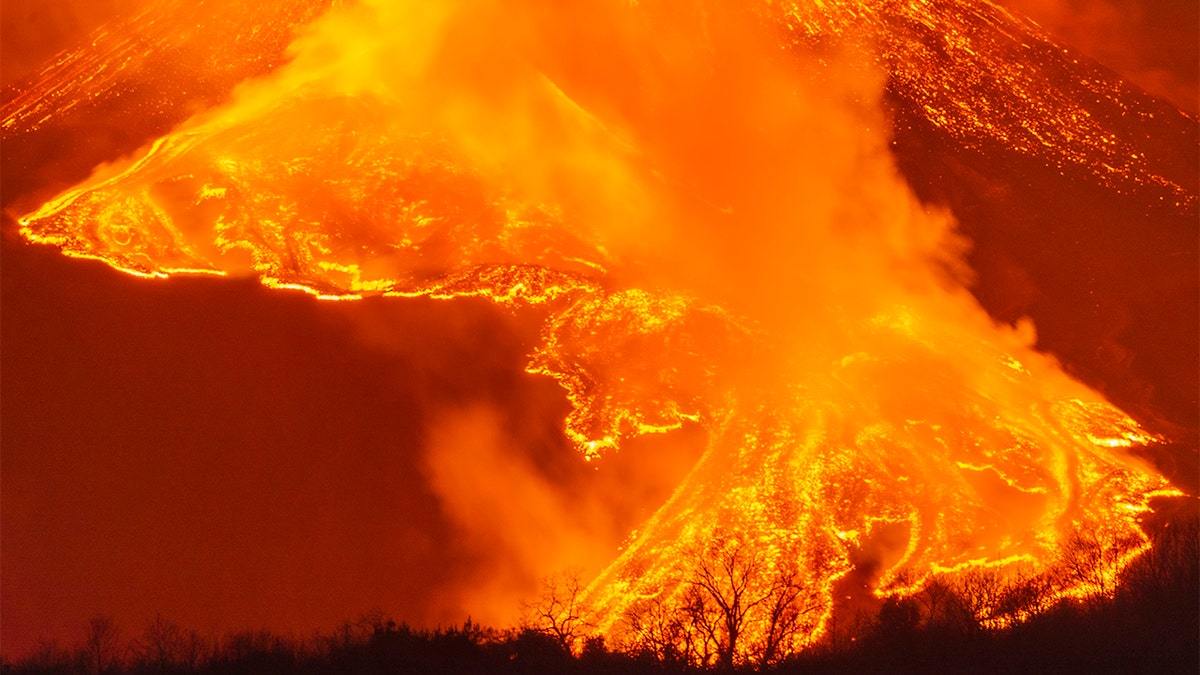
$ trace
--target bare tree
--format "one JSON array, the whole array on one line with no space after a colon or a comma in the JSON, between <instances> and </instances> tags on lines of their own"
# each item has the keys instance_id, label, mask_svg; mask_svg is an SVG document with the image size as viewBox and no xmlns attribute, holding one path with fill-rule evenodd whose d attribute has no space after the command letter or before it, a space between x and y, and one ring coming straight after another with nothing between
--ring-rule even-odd
<instances>
[{"instance_id":1,"label":"bare tree","mask_svg":"<svg viewBox=\"0 0 1200 675\"><path fill-rule=\"evenodd\" d=\"M750 613L769 599L757 587L765 567L765 559L760 550L739 539L716 540L693 559L693 575L688 581L688 589L684 609L693 625L715 646L719 664L726 667L732 666L739 653L739 641L743 635Z\"/></svg>"},{"instance_id":2,"label":"bare tree","mask_svg":"<svg viewBox=\"0 0 1200 675\"><path fill-rule=\"evenodd\" d=\"M789 653L795 638L810 627L806 622L807 617L821 608L824 604L821 599L808 593L806 587L801 583L802 577L799 565L793 562L769 578L766 608L766 623L759 655L760 665L770 665Z\"/></svg>"},{"instance_id":3,"label":"bare tree","mask_svg":"<svg viewBox=\"0 0 1200 675\"><path fill-rule=\"evenodd\" d=\"M1076 529L1070 533L1059 553L1057 564L1059 575L1057 581L1064 589L1073 587L1080 589L1087 593L1102 596L1107 596L1112 594L1119 571L1123 548L1118 542L1107 541L1099 534L1093 530Z\"/></svg>"},{"instance_id":4,"label":"bare tree","mask_svg":"<svg viewBox=\"0 0 1200 675\"><path fill-rule=\"evenodd\" d=\"M312 645L302 638L277 635L266 629L236 631L225 636L217 649L222 659L254 664L256 668L261 670L274 669L280 670L294 666L298 659L314 652Z\"/></svg>"},{"instance_id":5,"label":"bare tree","mask_svg":"<svg viewBox=\"0 0 1200 675\"><path fill-rule=\"evenodd\" d=\"M35 650L25 659L25 665L29 666L33 671L49 673L56 672L70 672L75 664L71 653L59 645L57 641L44 639L39 641Z\"/></svg>"},{"instance_id":6,"label":"bare tree","mask_svg":"<svg viewBox=\"0 0 1200 675\"><path fill-rule=\"evenodd\" d=\"M109 671L120 659L120 633L115 621L109 616L98 615L89 620L83 646L83 650L89 671L98 675Z\"/></svg>"},{"instance_id":7,"label":"bare tree","mask_svg":"<svg viewBox=\"0 0 1200 675\"><path fill-rule=\"evenodd\" d=\"M201 664L212 658L213 646L213 640L205 637L193 629L187 629L182 636L179 656L181 665L190 670L197 670Z\"/></svg>"},{"instance_id":8,"label":"bare tree","mask_svg":"<svg viewBox=\"0 0 1200 675\"><path fill-rule=\"evenodd\" d=\"M952 588L940 579L935 577L927 580L920 590L916 595L916 599L923 609L927 625L934 625L942 622L945 607L952 595Z\"/></svg>"},{"instance_id":9,"label":"bare tree","mask_svg":"<svg viewBox=\"0 0 1200 675\"><path fill-rule=\"evenodd\" d=\"M346 620L336 627L329 636L318 636L314 641L314 648L326 650L346 649L356 645L361 645L365 644L378 635L395 629L397 623L385 612L377 607L363 613L356 620Z\"/></svg>"},{"instance_id":10,"label":"bare tree","mask_svg":"<svg viewBox=\"0 0 1200 675\"><path fill-rule=\"evenodd\" d=\"M380 608L376 607L369 610L361 614L358 618L355 623L362 633L368 638L383 633L395 630L397 625L394 619L387 613Z\"/></svg>"},{"instance_id":11,"label":"bare tree","mask_svg":"<svg viewBox=\"0 0 1200 675\"><path fill-rule=\"evenodd\" d=\"M1200 542L1200 520L1194 512L1188 517L1167 523L1150 533L1152 537L1152 548L1136 559L1125 571L1122 580L1122 589L1126 596L1145 602L1162 602L1169 599L1178 599L1184 602L1194 602L1195 594L1189 594L1185 589L1194 588L1200 578L1200 558L1196 554L1197 542Z\"/></svg>"},{"instance_id":12,"label":"bare tree","mask_svg":"<svg viewBox=\"0 0 1200 675\"><path fill-rule=\"evenodd\" d=\"M582 570L572 567L541 579L542 593L536 602L523 604L522 627L542 633L551 637L565 649L574 653L581 645L586 632L591 626L585 619L584 607L581 598L584 587L582 583Z\"/></svg>"},{"instance_id":13,"label":"bare tree","mask_svg":"<svg viewBox=\"0 0 1200 675\"><path fill-rule=\"evenodd\" d=\"M655 655L659 660L667 662L700 663L707 663L707 655L701 654L693 631L684 622L683 615L677 608L668 605L661 595L631 606L627 611L625 618L633 638L634 648L647 651Z\"/></svg>"},{"instance_id":14,"label":"bare tree","mask_svg":"<svg viewBox=\"0 0 1200 675\"><path fill-rule=\"evenodd\" d=\"M697 665L717 665L725 669L741 663L772 664L792 652L798 636L812 631L816 611L825 604L804 582L803 569L796 560L779 564L769 547L753 540L719 536L685 557L674 590L637 607L626 619L642 647L665 657L679 656Z\"/></svg>"},{"instance_id":15,"label":"bare tree","mask_svg":"<svg viewBox=\"0 0 1200 675\"><path fill-rule=\"evenodd\" d=\"M1000 618L1027 617L1044 612L1051 606L1050 600L1053 596L1052 580L1043 574L1037 574L1026 571L1018 571L1002 584L999 602L994 616Z\"/></svg>"},{"instance_id":16,"label":"bare tree","mask_svg":"<svg viewBox=\"0 0 1200 675\"><path fill-rule=\"evenodd\" d=\"M998 572L988 569L974 569L958 575L954 582L953 588L963 610L960 616L961 626L964 630L971 631L977 630L981 625L988 625L996 619L1004 591L1004 584Z\"/></svg>"},{"instance_id":17,"label":"bare tree","mask_svg":"<svg viewBox=\"0 0 1200 675\"><path fill-rule=\"evenodd\" d=\"M159 614L153 619L147 622L142 633L134 642L132 646L137 659L143 665L155 668L160 671L182 664L185 648L185 633L177 624L165 619Z\"/></svg>"}]
</instances>

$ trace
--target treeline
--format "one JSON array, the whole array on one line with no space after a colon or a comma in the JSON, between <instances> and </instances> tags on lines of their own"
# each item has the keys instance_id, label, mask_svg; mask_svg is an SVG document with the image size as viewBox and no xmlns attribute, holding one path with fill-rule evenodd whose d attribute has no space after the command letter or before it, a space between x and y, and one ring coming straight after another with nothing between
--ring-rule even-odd
<instances>
[{"instance_id":1,"label":"treeline","mask_svg":"<svg viewBox=\"0 0 1200 675\"><path fill-rule=\"evenodd\" d=\"M872 612L829 626L823 642L803 652L765 660L714 658L701 666L693 656L640 641L615 646L586 633L586 624L563 621L576 594L573 580L531 607L524 626L500 631L470 622L448 628L418 629L392 621L382 612L372 612L329 633L304 638L278 635L266 630L237 632L218 638L204 636L157 616L127 637L111 618L97 616L87 624L83 640L68 650L49 642L17 663L3 662L3 673L138 675L144 673L246 675L341 673L561 673L586 675L608 673L770 672L775 673L1029 673L1195 673L1200 665L1200 521L1194 516L1155 529L1155 546L1126 569L1119 585L1104 596L1060 602L1008 628L987 628L970 614L970 600L962 589L934 582L914 596L888 599Z\"/></svg>"},{"instance_id":2,"label":"treeline","mask_svg":"<svg viewBox=\"0 0 1200 675\"><path fill-rule=\"evenodd\" d=\"M886 601L861 636L839 649L819 649L793 656L773 672L785 673L851 673L874 672L903 673L1200 673L1200 523L1194 515L1154 532L1154 547L1136 560L1123 572L1119 584L1105 595L1053 603L1024 620L1001 629L987 629L962 609L968 604L955 588L932 584L913 596ZM1077 543L1074 554L1092 551L1086 541Z\"/></svg>"}]
</instances>

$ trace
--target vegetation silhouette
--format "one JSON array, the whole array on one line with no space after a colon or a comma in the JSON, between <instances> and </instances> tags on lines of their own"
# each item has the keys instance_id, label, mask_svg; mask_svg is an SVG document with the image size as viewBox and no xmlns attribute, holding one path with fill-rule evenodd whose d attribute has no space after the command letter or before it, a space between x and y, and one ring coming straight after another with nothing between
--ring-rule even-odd
<instances>
[{"instance_id":1,"label":"vegetation silhouette","mask_svg":"<svg viewBox=\"0 0 1200 675\"><path fill-rule=\"evenodd\" d=\"M685 581L700 613L657 616L652 607L636 617L629 644L610 645L581 618L579 573L567 572L547 579L542 600L526 606L526 617L517 628L499 630L468 621L458 626L421 629L394 621L381 611L370 612L327 633L304 638L257 630L238 631L221 637L204 636L156 615L128 640L113 618L99 615L85 624L81 642L69 650L49 641L19 662L3 659L3 674L204 675L467 673L659 674L760 672L777 673L1194 673L1200 658L1200 518L1190 503L1171 516L1150 518L1145 525L1155 545L1126 569L1119 584L1106 595L1061 601L1020 622L989 629L989 619L1002 619L1007 595L1054 591L1029 579L1003 582L982 572L951 583L934 578L913 596L887 598L870 613L829 625L824 640L799 653L779 653L780 640L757 646L756 658L736 659L729 624L749 615L720 609L735 607L733 596L750 586L743 581L754 566L746 551L718 547L705 576ZM798 595L790 577L769 584L764 607L767 622ZM1105 553L1088 549L1090 539L1081 535L1063 556L1064 584L1075 571L1072 561ZM983 607L994 608L995 615L980 614ZM685 641L683 635L690 635L704 645Z\"/></svg>"}]
</instances>

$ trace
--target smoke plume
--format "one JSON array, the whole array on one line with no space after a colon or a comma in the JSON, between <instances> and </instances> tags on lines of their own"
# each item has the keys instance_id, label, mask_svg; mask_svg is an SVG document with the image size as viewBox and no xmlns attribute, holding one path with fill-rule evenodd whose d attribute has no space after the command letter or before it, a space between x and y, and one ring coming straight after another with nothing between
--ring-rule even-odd
<instances>
[{"instance_id":1,"label":"smoke plume","mask_svg":"<svg viewBox=\"0 0 1200 675\"><path fill-rule=\"evenodd\" d=\"M996 326L969 294L964 241L949 215L919 203L893 164L881 72L865 35L813 45L788 38L791 15L768 4L603 1L573 3L364 0L339 5L306 28L289 49L290 63L235 90L229 103L198 114L127 161L114 163L21 221L27 236L144 276L193 273L258 275L270 287L302 290L324 299L482 297L528 317L537 326L525 370L560 384L568 405L563 436L514 433L506 415L478 402L446 410L429 424L424 469L465 549L483 560L454 601L498 617L542 574L579 562L598 571L639 509L602 480L582 489L532 459L531 449L568 441L589 459L654 450L631 439L701 426L710 436L694 470L588 590L604 630L615 635L633 597L678 595L677 564L686 548L728 530L761 544L778 561L801 561L817 604L829 610L834 582L846 574L853 549L876 546L873 531L901 526L907 534L878 576L879 593L905 593L931 575L972 566L1022 564L1047 575L1072 526L1096 526L1125 550L1136 551L1145 541L1133 518L1166 483L1123 450L1154 439L1032 347L1033 325ZM654 486L658 463L649 460L637 483Z\"/></svg>"}]
</instances>

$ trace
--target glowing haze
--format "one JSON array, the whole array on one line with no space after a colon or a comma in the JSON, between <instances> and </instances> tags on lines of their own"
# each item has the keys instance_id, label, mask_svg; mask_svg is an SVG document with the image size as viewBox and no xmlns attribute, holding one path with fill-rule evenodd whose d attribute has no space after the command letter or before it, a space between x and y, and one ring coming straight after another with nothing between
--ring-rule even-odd
<instances>
[{"instance_id":1,"label":"glowing haze","mask_svg":"<svg viewBox=\"0 0 1200 675\"><path fill-rule=\"evenodd\" d=\"M1113 579L1147 544L1137 520L1153 496L1174 493L1166 481L1129 452L1158 440L1033 348L1034 327L994 324L967 291L971 275L951 216L920 204L893 165L882 88L897 47L881 39L872 3L821 8L717 2L418 2L362 0L340 3L298 31L286 64L237 88L229 102L201 112L127 159L107 166L21 220L24 236L141 276L254 274L272 288L298 289L332 301L376 296L489 299L541 323L526 370L557 380L570 404L563 431L580 452L601 462L638 436L700 426L709 438L702 456L668 501L615 552L576 530L553 537L570 555L508 540L516 566L612 559L585 592L595 626L615 642L634 638L629 620L646 606L678 606L698 560L715 544L745 546L773 573L797 569L813 611L785 649L798 649L820 637L834 608L833 585L861 563L878 595L911 593L929 578L982 568L1057 579L1062 548L1080 530L1095 534L1122 554L1096 562L1096 578ZM1153 189L1187 209L1196 197L1147 159L1120 153L1123 140L1100 122L1080 126L1068 103L1040 94L1037 76L1020 85L1028 119L1004 126L981 109L957 110L952 89L928 95L929 117L952 133L1006 142L1057 165L1080 165L1112 190ZM522 490L538 511L562 509L558 496L527 480L528 472L505 460L490 411L474 409L439 423L428 447L430 483L470 532L505 528L504 490ZM1097 593L1103 587L1075 580L1017 608L981 607L981 618L1003 623L1063 596ZM476 601L502 619L507 570L477 589ZM941 25L954 49L976 49L971 32L956 23ZM976 12L992 22L1016 21L984 2ZM752 616L747 644L765 639ZM912 91L926 86L913 64ZM9 115L5 125L37 123Z\"/></svg>"}]
</instances>

